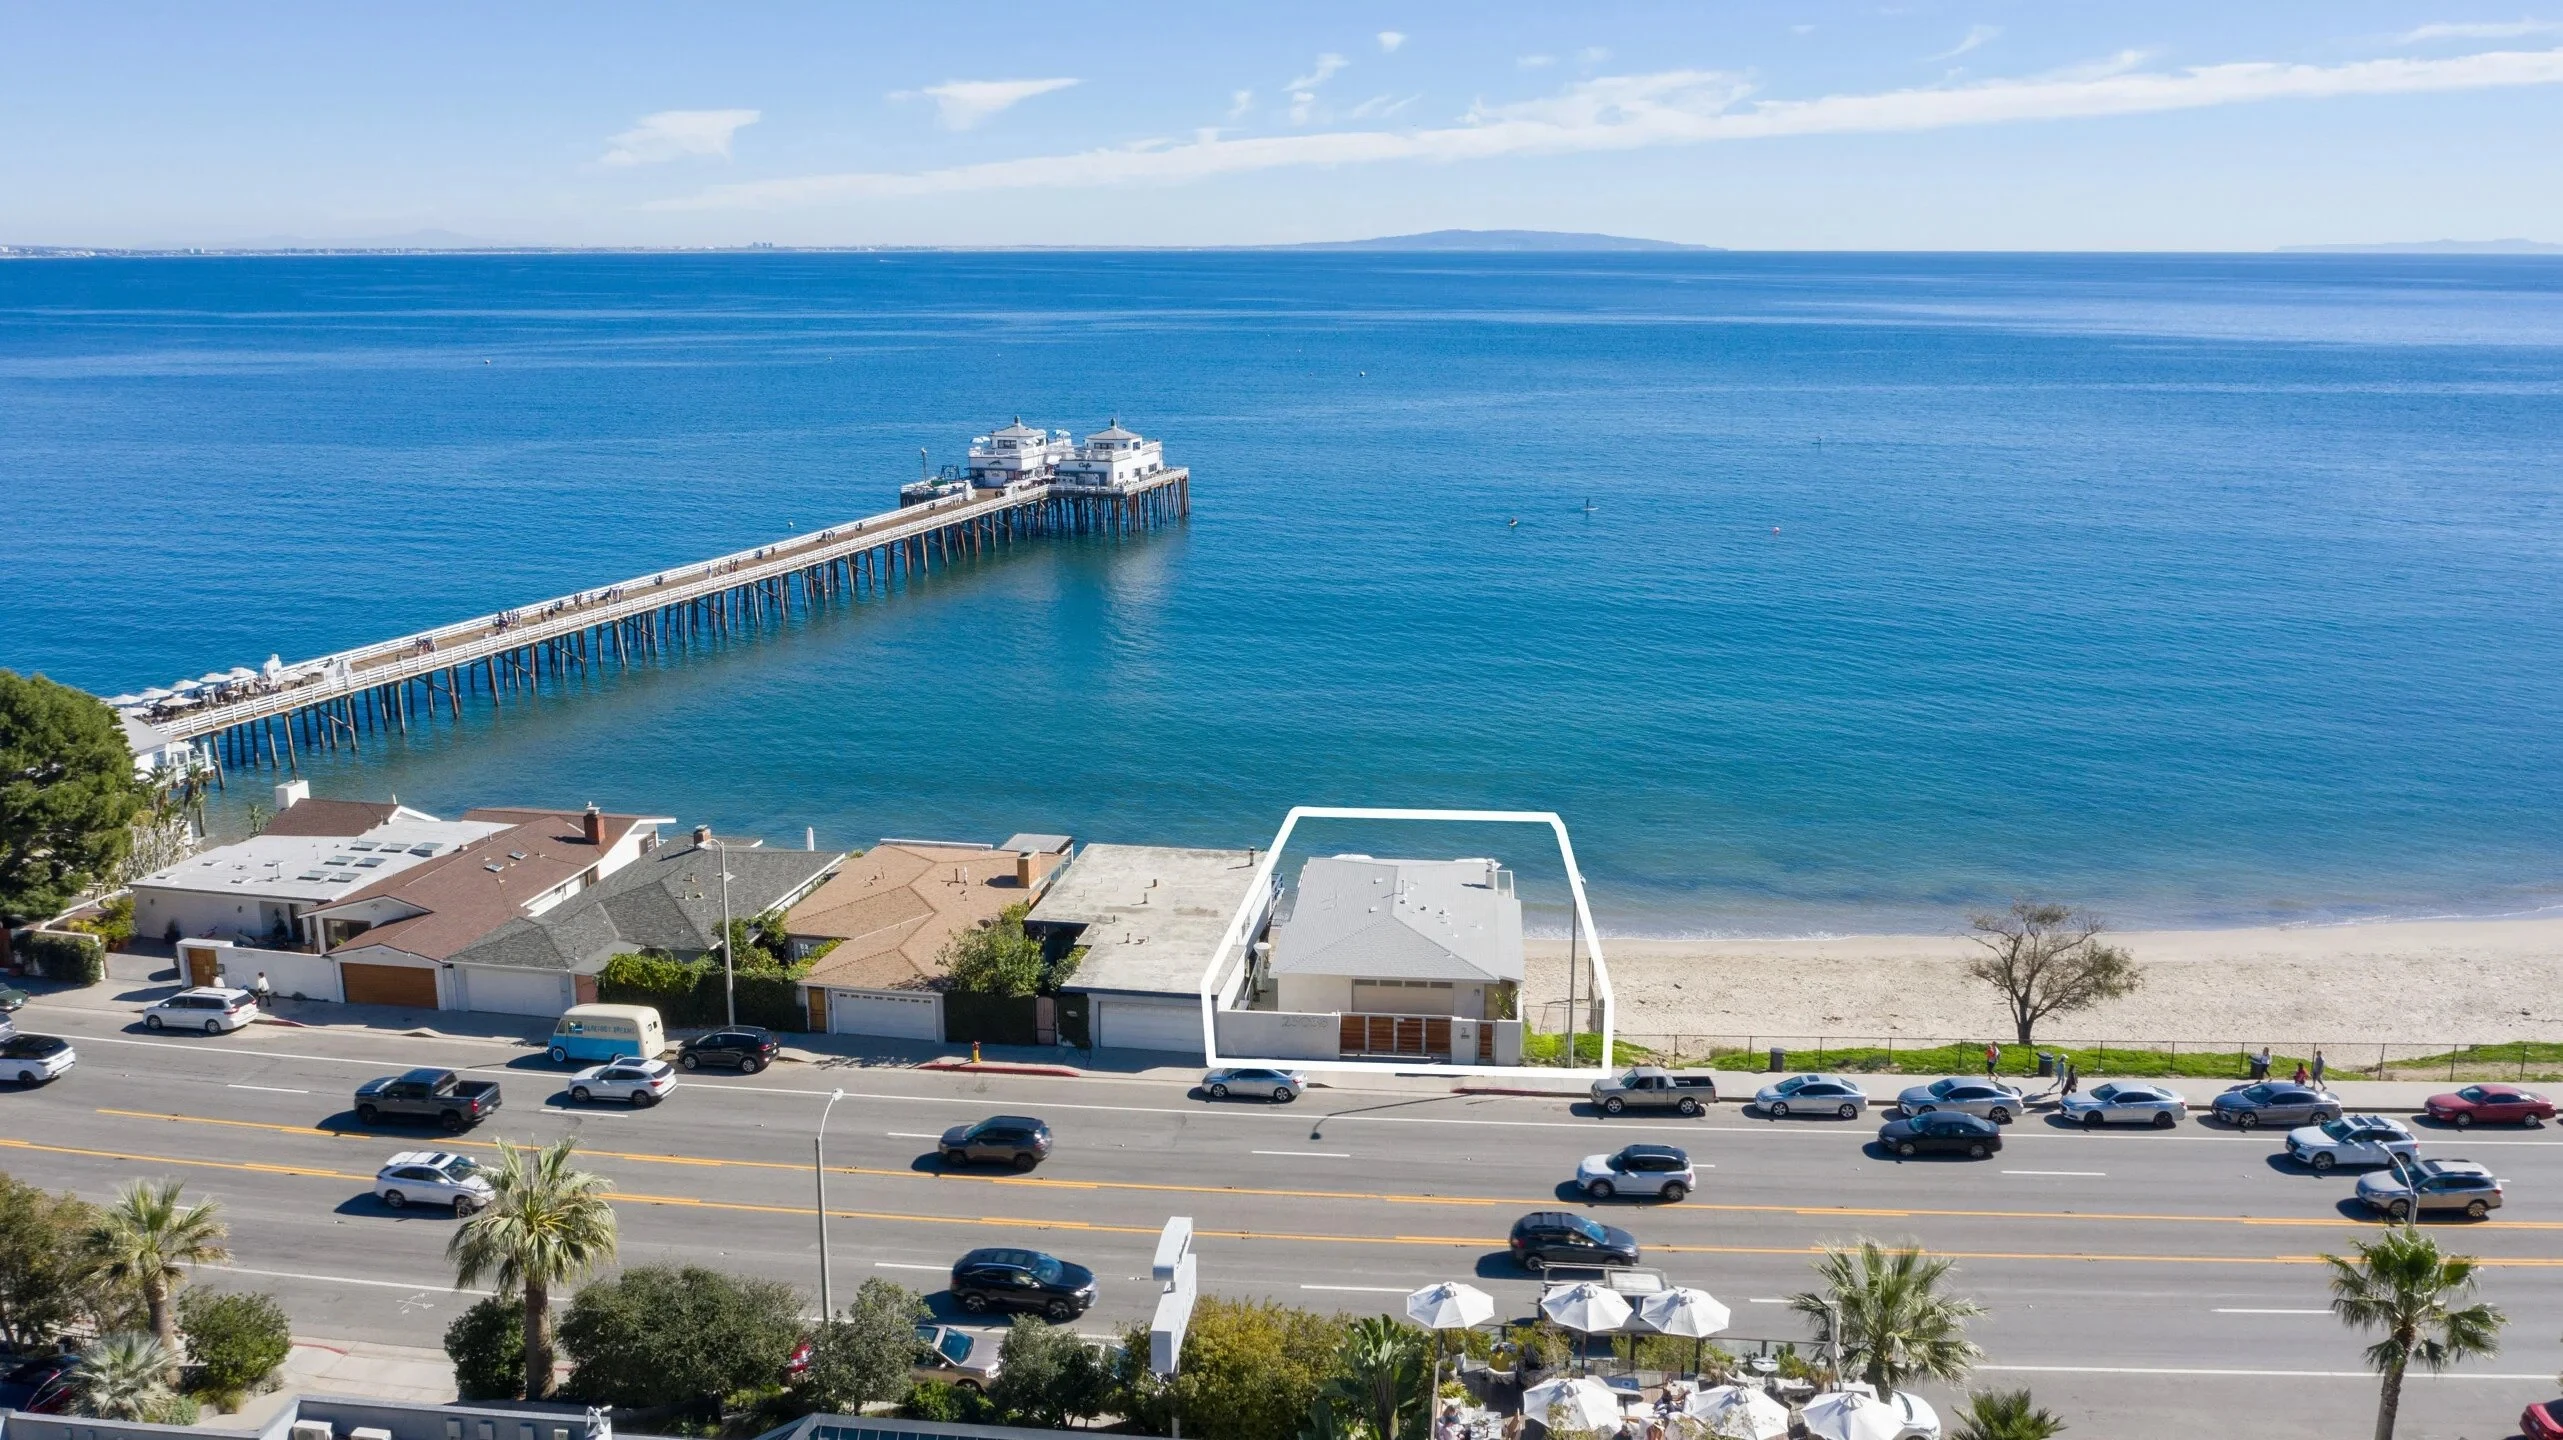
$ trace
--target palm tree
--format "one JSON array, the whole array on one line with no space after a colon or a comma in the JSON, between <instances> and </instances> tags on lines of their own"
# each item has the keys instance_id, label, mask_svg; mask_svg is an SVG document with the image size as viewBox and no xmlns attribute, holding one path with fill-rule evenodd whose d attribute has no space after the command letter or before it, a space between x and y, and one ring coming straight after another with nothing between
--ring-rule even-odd
<instances>
[{"instance_id":1,"label":"palm tree","mask_svg":"<svg viewBox=\"0 0 2563 1440\"><path fill-rule=\"evenodd\" d=\"M2033 1405L2030 1391L2024 1389L2012 1391L1985 1391L1973 1393L1952 1440L2050 1440L2067 1427L2051 1412Z\"/></svg>"},{"instance_id":2,"label":"palm tree","mask_svg":"<svg viewBox=\"0 0 2563 1440\"><path fill-rule=\"evenodd\" d=\"M458 1289L489 1279L501 1293L522 1295L526 1398L539 1400L548 1396L553 1372L549 1309L552 1291L582 1279L617 1254L616 1217L603 1196L611 1182L571 1166L576 1137L566 1136L535 1153L502 1142L491 1198L456 1231L447 1250L456 1268Z\"/></svg>"},{"instance_id":3,"label":"palm tree","mask_svg":"<svg viewBox=\"0 0 2563 1440\"><path fill-rule=\"evenodd\" d=\"M1425 1337L1417 1328L1380 1314L1360 1318L1347 1327L1339 1353L1339 1373L1331 1388L1363 1432L1375 1440L1402 1440L1423 1434L1430 1422L1431 1396L1427 1393Z\"/></svg>"},{"instance_id":4,"label":"palm tree","mask_svg":"<svg viewBox=\"0 0 2563 1440\"><path fill-rule=\"evenodd\" d=\"M1954 1383L1962 1380L1982 1351L1964 1337L1965 1322L1986 1312L1977 1302L1940 1293L1951 1266L1950 1261L1930 1258L1916 1245L1889 1251L1873 1240L1862 1238L1852 1250L1829 1248L1814 1266L1825 1288L1792 1296L1791 1307L1816 1322L1819 1342L1838 1345L1843 1364L1886 1396L1913 1379L1926 1378Z\"/></svg>"},{"instance_id":5,"label":"palm tree","mask_svg":"<svg viewBox=\"0 0 2563 1440\"><path fill-rule=\"evenodd\" d=\"M101 1336L82 1351L79 1368L79 1397L83 1412L101 1419L140 1421L153 1417L173 1396L166 1376L174 1367L172 1354L154 1337L132 1331Z\"/></svg>"},{"instance_id":6,"label":"palm tree","mask_svg":"<svg viewBox=\"0 0 2563 1440\"><path fill-rule=\"evenodd\" d=\"M2504 1315L2488 1303L2463 1304L2475 1291L2477 1263L2472 1257L2443 1255L2433 1239L2412 1228L2393 1230L2375 1242L2357 1244L2357 1259L2323 1256L2331 1271L2332 1309L2347 1327L2383 1331L2383 1338L2365 1350L2365 1359L2382 1377L2375 1433L2376 1440L2393 1440L2403 1379L2414 1362L2434 1374L2463 1359L2493 1354Z\"/></svg>"},{"instance_id":7,"label":"palm tree","mask_svg":"<svg viewBox=\"0 0 2563 1440\"><path fill-rule=\"evenodd\" d=\"M151 1329L164 1353L165 1367L173 1384L179 1351L173 1294L187 1280L186 1266L227 1261L226 1230L215 1203L181 1204L182 1181L168 1178L128 1183L94 1226L89 1239L109 1280L138 1289L147 1310Z\"/></svg>"}]
</instances>

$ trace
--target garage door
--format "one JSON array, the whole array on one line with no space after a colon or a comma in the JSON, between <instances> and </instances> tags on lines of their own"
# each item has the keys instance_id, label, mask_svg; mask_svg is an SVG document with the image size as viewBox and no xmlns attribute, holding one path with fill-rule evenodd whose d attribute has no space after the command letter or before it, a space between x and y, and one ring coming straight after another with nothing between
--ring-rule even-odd
<instances>
[{"instance_id":1,"label":"garage door","mask_svg":"<svg viewBox=\"0 0 2563 1440\"><path fill-rule=\"evenodd\" d=\"M522 970L491 967L471 967L457 972L464 977L466 1008L476 1012L552 1017L560 1015L568 1004L563 974L554 971Z\"/></svg>"},{"instance_id":2,"label":"garage door","mask_svg":"<svg viewBox=\"0 0 2563 1440\"><path fill-rule=\"evenodd\" d=\"M1201 1014L1198 1001L1166 1002L1142 1001L1100 996L1094 998L1099 1013L1095 1043L1099 1048L1139 1049L1167 1051L1198 1056L1204 1053Z\"/></svg>"},{"instance_id":3,"label":"garage door","mask_svg":"<svg viewBox=\"0 0 2563 1440\"><path fill-rule=\"evenodd\" d=\"M833 1033L940 1041L943 1028L940 1005L936 996L891 992L840 990L829 990L829 1022Z\"/></svg>"},{"instance_id":4,"label":"garage door","mask_svg":"<svg viewBox=\"0 0 2563 1440\"><path fill-rule=\"evenodd\" d=\"M430 1009L438 1008L436 972L428 968L341 962L340 971L345 1001L352 1004L372 1004Z\"/></svg>"}]
</instances>

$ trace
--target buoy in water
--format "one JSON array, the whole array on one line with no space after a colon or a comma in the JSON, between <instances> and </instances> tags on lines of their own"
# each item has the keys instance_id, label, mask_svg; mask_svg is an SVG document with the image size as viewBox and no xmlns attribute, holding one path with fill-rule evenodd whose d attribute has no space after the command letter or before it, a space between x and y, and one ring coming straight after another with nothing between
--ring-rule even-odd
<instances>
[{"instance_id":1,"label":"buoy in water","mask_svg":"<svg viewBox=\"0 0 2563 1440\"><path fill-rule=\"evenodd\" d=\"M1772 532L1775 536L1781 533L1781 527L1775 524L1772 528Z\"/></svg>"},{"instance_id":2,"label":"buoy in water","mask_svg":"<svg viewBox=\"0 0 2563 1440\"><path fill-rule=\"evenodd\" d=\"M1520 522L1517 516L1508 520L1508 528L1518 528Z\"/></svg>"}]
</instances>

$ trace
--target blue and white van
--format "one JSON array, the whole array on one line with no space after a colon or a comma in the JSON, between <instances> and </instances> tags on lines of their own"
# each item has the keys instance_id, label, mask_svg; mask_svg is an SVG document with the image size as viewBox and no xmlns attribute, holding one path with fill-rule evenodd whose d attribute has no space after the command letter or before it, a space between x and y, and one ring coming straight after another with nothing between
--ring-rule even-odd
<instances>
[{"instance_id":1,"label":"blue and white van","mask_svg":"<svg viewBox=\"0 0 2563 1440\"><path fill-rule=\"evenodd\" d=\"M666 1046L660 1014L650 1007L613 1004L584 1004L571 1007L559 1018L548 1053L554 1063L595 1063L625 1058L654 1059Z\"/></svg>"}]
</instances>

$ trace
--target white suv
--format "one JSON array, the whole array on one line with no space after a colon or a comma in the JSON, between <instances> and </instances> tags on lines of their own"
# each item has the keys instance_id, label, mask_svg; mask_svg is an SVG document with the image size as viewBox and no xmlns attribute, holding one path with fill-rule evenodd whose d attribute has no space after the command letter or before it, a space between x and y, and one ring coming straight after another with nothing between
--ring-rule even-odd
<instances>
[{"instance_id":1,"label":"white suv","mask_svg":"<svg viewBox=\"0 0 2563 1440\"><path fill-rule=\"evenodd\" d=\"M2293 1159L2317 1171L2327 1171L2339 1166L2382 1166L2416 1157L2417 1137L2400 1121L2384 1115L2347 1115L2320 1125L2291 1129L2286 1140L2286 1153Z\"/></svg>"},{"instance_id":2,"label":"white suv","mask_svg":"<svg viewBox=\"0 0 2563 1440\"><path fill-rule=\"evenodd\" d=\"M458 1218L470 1214L489 1201L493 1188L474 1159L449 1152L417 1151L395 1154L379 1171L373 1192L390 1208L400 1209L414 1203L451 1207Z\"/></svg>"},{"instance_id":3,"label":"white suv","mask_svg":"<svg viewBox=\"0 0 2563 1440\"><path fill-rule=\"evenodd\" d=\"M69 1042L59 1037L14 1032L0 1043L0 1078L13 1079L23 1087L51 1081L72 1069L76 1062L76 1052Z\"/></svg>"},{"instance_id":4,"label":"white suv","mask_svg":"<svg viewBox=\"0 0 2563 1440\"><path fill-rule=\"evenodd\" d=\"M200 1030L209 1035L238 1030L253 1022L259 1012L255 997L246 990L202 986L174 994L143 1009L142 1022L151 1031L170 1029Z\"/></svg>"}]
</instances>

